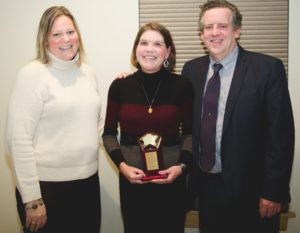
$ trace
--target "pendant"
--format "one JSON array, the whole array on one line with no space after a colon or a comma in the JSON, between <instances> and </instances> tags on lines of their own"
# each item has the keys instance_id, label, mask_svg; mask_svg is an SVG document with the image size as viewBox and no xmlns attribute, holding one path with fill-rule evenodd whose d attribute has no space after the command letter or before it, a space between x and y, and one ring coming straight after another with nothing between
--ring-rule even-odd
<instances>
[{"instance_id":1,"label":"pendant","mask_svg":"<svg viewBox=\"0 0 300 233\"><path fill-rule=\"evenodd\" d=\"M148 108L148 114L152 114L153 110L151 106Z\"/></svg>"}]
</instances>

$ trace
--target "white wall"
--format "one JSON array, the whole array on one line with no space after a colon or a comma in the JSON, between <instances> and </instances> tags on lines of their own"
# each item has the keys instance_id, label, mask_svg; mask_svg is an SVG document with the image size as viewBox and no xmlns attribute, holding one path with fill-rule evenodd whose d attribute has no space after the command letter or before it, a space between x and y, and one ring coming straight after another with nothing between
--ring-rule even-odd
<instances>
[{"instance_id":1,"label":"white wall","mask_svg":"<svg viewBox=\"0 0 300 233\"><path fill-rule=\"evenodd\" d=\"M6 112L9 94L14 83L17 73L24 64L35 56L35 39L39 20L45 9L54 5L63 5L70 9L77 21L82 34L85 47L89 63L93 66L97 73L101 86L103 107L105 109L108 86L118 73L130 70L130 55L133 42L138 29L138 0L84 0L61 1L47 0L28 0L24 1L12 0L0 0L0 7L0 102L1 106L0 111L0 233L17 233L21 231L15 205L14 188L14 184L8 160L4 153L3 139L5 126ZM119 204L118 184L117 173L112 169L113 165L109 164L107 156L101 150L100 157L100 167L102 214L102 233L117 233L122 232L122 225Z\"/></svg>"},{"instance_id":2,"label":"white wall","mask_svg":"<svg viewBox=\"0 0 300 233\"><path fill-rule=\"evenodd\" d=\"M289 0L289 65L289 87L293 108L295 123L296 136L295 147L295 154L292 174L291 185L291 194L292 196L291 209L296 212L297 218L289 220L288 233L299 233L300 231L300 191L300 89L299 91L300 83L300 70L299 72L300 61L299 57L300 53L300 45L299 47L300 35L299 25L300 17L299 13L300 11L300 0Z\"/></svg>"},{"instance_id":3,"label":"white wall","mask_svg":"<svg viewBox=\"0 0 300 233\"><path fill-rule=\"evenodd\" d=\"M86 1L78 0L67 1L41 0L28 0L24 1L14 0L1 0L0 5L0 104L0 223L0 233L16 233L21 232L15 206L14 185L9 163L4 153L3 139L5 126L6 111L9 95L19 69L30 59L35 56L35 38L38 22L43 11L48 7L54 5L65 5L70 9L76 18L80 27L87 53L89 62L96 70L101 85L103 104L105 109L107 89L116 74L130 69L129 59L133 41L138 28L138 0L90 0ZM289 86L293 105L296 128L296 150L291 184L292 198L291 208L300 216L300 138L300 90L300 74L298 70L300 49L299 43L300 39L299 23L300 2L296 0L290 0L289 45ZM117 233L122 232L122 224L120 216L117 175L107 157L101 150L100 164L102 211L102 226L101 233ZM298 233L300 228L300 222L298 217L289 221L288 233Z\"/></svg>"}]
</instances>

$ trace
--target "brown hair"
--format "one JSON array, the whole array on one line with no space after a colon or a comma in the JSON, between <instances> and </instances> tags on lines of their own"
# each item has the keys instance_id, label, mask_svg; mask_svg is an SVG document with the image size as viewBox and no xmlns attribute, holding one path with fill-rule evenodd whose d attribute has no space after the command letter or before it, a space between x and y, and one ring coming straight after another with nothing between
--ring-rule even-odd
<instances>
[{"instance_id":1,"label":"brown hair","mask_svg":"<svg viewBox=\"0 0 300 233\"><path fill-rule=\"evenodd\" d=\"M46 10L43 14L40 20L39 25L36 42L36 59L43 63L44 64L48 64L49 62L49 58L47 50L47 40L48 38L53 25L56 19L61 16L65 16L69 17L72 21L74 25L76 31L78 35L79 41L79 56L78 65L79 65L83 62L85 57L85 53L79 28L77 24L75 19L71 13L66 7L62 6L54 6L47 9Z\"/></svg>"},{"instance_id":2,"label":"brown hair","mask_svg":"<svg viewBox=\"0 0 300 233\"><path fill-rule=\"evenodd\" d=\"M170 47L171 49L170 54L168 58L169 66L165 69L169 71L174 71L176 63L176 51L174 43L171 34L168 29L161 24L156 22L151 22L146 24L140 28L135 39L131 55L131 64L135 67L139 69L141 68L136 56L136 51L140 38L145 31L151 30L156 31L161 34L164 40L164 42L167 48Z\"/></svg>"},{"instance_id":3,"label":"brown hair","mask_svg":"<svg viewBox=\"0 0 300 233\"><path fill-rule=\"evenodd\" d=\"M204 4L200 6L201 12L200 10L199 23L199 31L202 32L203 32L204 28L204 21L203 17L205 12L208 10L215 8L228 8L232 13L232 25L235 29L240 28L241 28L242 24L242 16L238 8L233 4L227 1L223 0L209 0Z\"/></svg>"}]
</instances>

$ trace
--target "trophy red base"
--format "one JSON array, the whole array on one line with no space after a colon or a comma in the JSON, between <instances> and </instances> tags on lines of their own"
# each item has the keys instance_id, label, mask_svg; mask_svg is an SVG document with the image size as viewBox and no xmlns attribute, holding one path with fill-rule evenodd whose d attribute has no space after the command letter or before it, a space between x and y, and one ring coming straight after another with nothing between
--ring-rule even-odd
<instances>
[{"instance_id":1,"label":"trophy red base","mask_svg":"<svg viewBox=\"0 0 300 233\"><path fill-rule=\"evenodd\" d=\"M139 139L139 143L145 167L145 174L147 175L140 180L145 181L149 181L155 179L163 179L167 177L164 175L160 175L159 172L163 166L162 155L162 150L160 145L161 141L161 137L160 136L153 133L148 133L144 135Z\"/></svg>"},{"instance_id":2,"label":"trophy red base","mask_svg":"<svg viewBox=\"0 0 300 233\"><path fill-rule=\"evenodd\" d=\"M144 181L150 181L156 179L164 179L168 176L164 175L161 175L157 174L159 175L148 176L142 177L141 180Z\"/></svg>"}]
</instances>

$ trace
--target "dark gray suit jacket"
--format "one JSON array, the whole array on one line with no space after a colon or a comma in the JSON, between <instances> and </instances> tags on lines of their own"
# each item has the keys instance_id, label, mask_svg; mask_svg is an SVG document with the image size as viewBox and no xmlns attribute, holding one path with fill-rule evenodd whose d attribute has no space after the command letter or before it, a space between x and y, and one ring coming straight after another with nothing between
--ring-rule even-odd
<instances>
[{"instance_id":1,"label":"dark gray suit jacket","mask_svg":"<svg viewBox=\"0 0 300 233\"><path fill-rule=\"evenodd\" d=\"M226 189L231 198L236 201L256 200L261 197L277 202L288 203L290 199L289 183L291 172L294 150L294 123L285 70L282 61L270 56L247 51L239 46L239 53L226 105L221 144L221 155L223 176ZM199 136L203 94L209 63L209 56L204 56L187 62L183 68L182 75L187 77L192 81L195 91L193 146L194 165L198 170L199 150ZM201 185L197 181L193 184Z\"/></svg>"}]
</instances>

